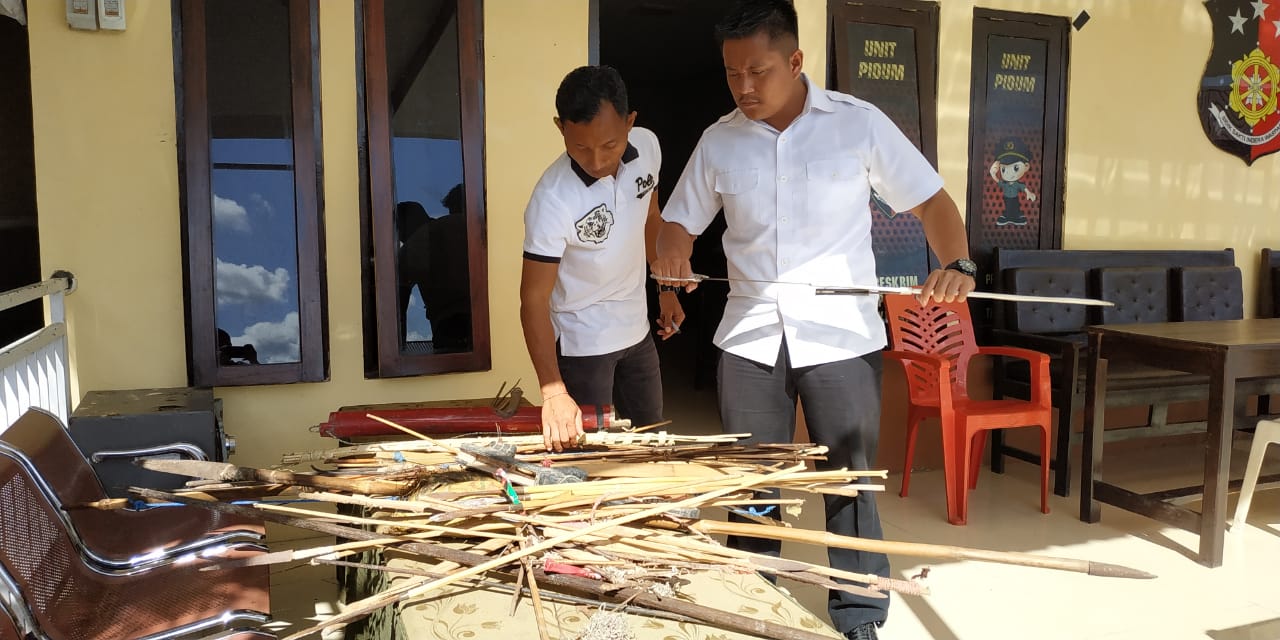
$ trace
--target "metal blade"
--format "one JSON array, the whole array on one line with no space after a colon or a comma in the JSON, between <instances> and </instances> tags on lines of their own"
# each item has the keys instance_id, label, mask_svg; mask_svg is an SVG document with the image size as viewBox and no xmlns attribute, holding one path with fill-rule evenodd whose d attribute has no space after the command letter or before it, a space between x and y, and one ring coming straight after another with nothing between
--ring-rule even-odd
<instances>
[{"instance_id":1,"label":"metal blade","mask_svg":"<svg viewBox=\"0 0 1280 640\"><path fill-rule=\"evenodd\" d=\"M894 287L873 285L839 286L816 285L812 283L761 280L705 276L701 274L694 274L688 278L660 278L664 281L680 283L700 283L704 281L735 282L747 282L763 284L804 286L813 288L816 295L880 295L887 294L918 295L921 289L910 287ZM1068 297L1042 296L975 291L968 294L969 298L1000 300L1018 302L1038 302L1056 304L1072 304L1088 306L1115 306L1112 302L1097 299ZM651 275L652 279L658 280L657 275Z\"/></svg>"}]
</instances>

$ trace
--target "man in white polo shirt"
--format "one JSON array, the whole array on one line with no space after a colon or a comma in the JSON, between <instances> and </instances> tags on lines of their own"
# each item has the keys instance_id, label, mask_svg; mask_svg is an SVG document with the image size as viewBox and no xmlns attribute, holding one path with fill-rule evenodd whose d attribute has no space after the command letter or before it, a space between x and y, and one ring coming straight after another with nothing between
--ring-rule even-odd
<instances>
[{"instance_id":1,"label":"man in white polo shirt","mask_svg":"<svg viewBox=\"0 0 1280 640\"><path fill-rule=\"evenodd\" d=\"M797 399L802 400L808 431L815 441L830 448L824 468L868 469L874 462L879 435L881 355L886 339L875 296L815 296L813 287L768 283L773 282L861 285L877 283L868 204L872 187L897 211L910 211L921 218L929 244L947 267L930 273L922 287L921 299L958 300L974 289L975 267L969 262L964 224L940 177L903 134L875 106L847 95L821 89L803 74L795 10L787 0L743 0L717 26L728 83L738 108L705 130L663 212L664 221L653 271L659 278L689 278L692 243L723 206L728 224L723 239L732 289L714 342L723 350L718 372L720 412L726 432L750 432L757 441L789 442L793 439ZM828 602L832 621L847 638L872 639L887 616L888 599L871 599L833 589ZM827 496L827 530L838 534L880 539L882 532L872 492L853 498ZM830 548L831 566L849 571L889 575L885 555ZM730 541L738 547L776 555L778 543L748 538Z\"/></svg>"},{"instance_id":2,"label":"man in white polo shirt","mask_svg":"<svg viewBox=\"0 0 1280 640\"><path fill-rule=\"evenodd\" d=\"M639 424L652 424L662 419L662 391L657 352L649 331L646 290L647 265L652 259L660 220L655 189L661 161L660 147L653 132L633 126L637 113L629 111L625 86L614 68L588 65L569 72L557 90L555 123L564 137L566 149L544 173L535 188L525 213L524 258L521 285L521 318L526 344L540 382L544 444L555 452L574 445L583 431L580 405L614 405L619 415ZM674 334L685 317L674 292L660 293L659 335L665 339Z\"/></svg>"}]
</instances>

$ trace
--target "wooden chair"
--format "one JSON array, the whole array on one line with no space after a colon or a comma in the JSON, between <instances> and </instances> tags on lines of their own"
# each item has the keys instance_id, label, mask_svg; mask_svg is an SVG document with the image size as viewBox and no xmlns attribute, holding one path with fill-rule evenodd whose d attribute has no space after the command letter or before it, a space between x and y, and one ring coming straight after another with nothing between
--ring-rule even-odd
<instances>
[{"instance_id":1,"label":"wooden chair","mask_svg":"<svg viewBox=\"0 0 1280 640\"><path fill-rule=\"evenodd\" d=\"M1052 414L1048 356L1034 351L1008 347L979 347L976 343L967 303L933 304L922 307L912 296L895 295L884 298L893 348L884 355L903 364L909 395L907 448L901 496L907 496L919 422L928 416L940 419L943 445L948 521L961 526L967 522L967 490L975 488L987 430L1034 425L1041 430L1041 509L1047 514L1050 461L1049 449ZM1030 365L1033 389L1030 401L1014 399L976 400L970 398L967 389L967 374L970 361L975 354L1025 359Z\"/></svg>"}]
</instances>

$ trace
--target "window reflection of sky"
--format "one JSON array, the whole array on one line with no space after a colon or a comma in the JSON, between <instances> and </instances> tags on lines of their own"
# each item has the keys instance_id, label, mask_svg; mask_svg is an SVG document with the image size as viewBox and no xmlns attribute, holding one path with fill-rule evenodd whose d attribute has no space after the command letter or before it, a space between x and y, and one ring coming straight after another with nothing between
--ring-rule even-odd
<instances>
[{"instance_id":1,"label":"window reflection of sky","mask_svg":"<svg viewBox=\"0 0 1280 640\"><path fill-rule=\"evenodd\" d=\"M215 270L216 324L229 333L233 345L253 344L262 363L297 362L300 358L298 320L296 225L291 141L287 139L213 139L211 143ZM227 168L229 164L258 165L251 168Z\"/></svg>"},{"instance_id":2,"label":"window reflection of sky","mask_svg":"<svg viewBox=\"0 0 1280 640\"><path fill-rule=\"evenodd\" d=\"M395 179L395 202L416 201L424 207L430 217L437 218L449 213L441 202L452 188L463 181L463 172L460 140L398 137L393 139L392 149ZM408 341L426 341L432 338L431 326L425 315L425 310L421 292L415 287L410 299L406 320Z\"/></svg>"}]
</instances>

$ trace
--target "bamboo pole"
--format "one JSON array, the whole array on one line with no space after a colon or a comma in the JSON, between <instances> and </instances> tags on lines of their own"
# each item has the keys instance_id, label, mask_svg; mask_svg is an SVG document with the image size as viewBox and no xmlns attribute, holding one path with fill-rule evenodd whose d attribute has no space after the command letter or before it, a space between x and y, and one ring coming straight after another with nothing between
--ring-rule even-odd
<instances>
[{"instance_id":1,"label":"bamboo pole","mask_svg":"<svg viewBox=\"0 0 1280 640\"><path fill-rule=\"evenodd\" d=\"M551 640L548 631L542 604L541 592L538 588L532 565L528 557L520 560L520 570L526 577L530 594L531 603L533 607L540 640ZM528 546L526 539L521 538L521 548Z\"/></svg>"}]
</instances>

